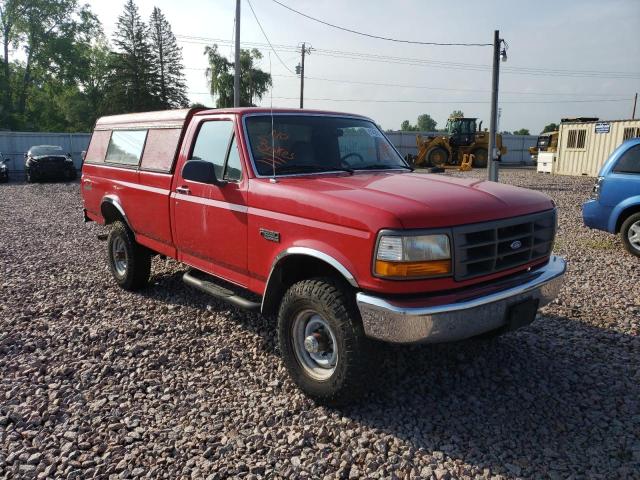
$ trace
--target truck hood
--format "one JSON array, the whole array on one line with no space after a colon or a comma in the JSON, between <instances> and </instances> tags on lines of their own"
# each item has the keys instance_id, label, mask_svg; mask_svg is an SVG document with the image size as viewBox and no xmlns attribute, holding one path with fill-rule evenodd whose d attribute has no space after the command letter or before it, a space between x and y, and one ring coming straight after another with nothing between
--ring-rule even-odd
<instances>
[{"instance_id":1,"label":"truck hood","mask_svg":"<svg viewBox=\"0 0 640 480\"><path fill-rule=\"evenodd\" d=\"M400 228L437 228L492 220L528 214L553 208L553 202L544 194L527 189L483 180L452 177L430 174L383 172L340 175L293 177L281 179L275 185L287 201L289 213L310 218L322 219L330 223L373 226L372 216L377 212L381 222L388 223L393 216ZM379 228L396 226L379 224ZM277 193L275 188L269 194Z\"/></svg>"}]
</instances>

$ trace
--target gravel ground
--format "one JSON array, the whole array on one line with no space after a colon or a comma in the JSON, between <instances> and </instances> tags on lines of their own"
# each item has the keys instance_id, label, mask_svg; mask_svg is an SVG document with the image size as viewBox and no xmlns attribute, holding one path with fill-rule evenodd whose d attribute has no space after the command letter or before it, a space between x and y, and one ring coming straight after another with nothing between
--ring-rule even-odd
<instances>
[{"instance_id":1,"label":"gravel ground","mask_svg":"<svg viewBox=\"0 0 640 480\"><path fill-rule=\"evenodd\" d=\"M185 268L170 260L154 260L152 286L138 295L115 288L105 263L105 243L95 239L100 227L81 223L78 183L30 185L15 182L0 186L0 478L270 478L274 477L311 478L640 478L640 262L626 253L618 238L582 227L579 207L591 189L592 179L542 176L530 171L503 171L501 180L549 193L560 207L560 229L556 250L571 262L562 295L529 327L491 342L471 341L431 347L389 348L381 357L380 383L361 403L338 411L319 407L299 393L287 377L277 351L273 321L239 311L182 285L180 275Z\"/></svg>"}]
</instances>

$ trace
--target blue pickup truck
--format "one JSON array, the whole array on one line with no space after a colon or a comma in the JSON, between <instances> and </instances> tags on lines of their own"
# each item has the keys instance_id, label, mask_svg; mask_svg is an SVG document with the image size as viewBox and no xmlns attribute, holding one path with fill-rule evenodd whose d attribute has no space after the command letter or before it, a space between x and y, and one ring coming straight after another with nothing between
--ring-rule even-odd
<instances>
[{"instance_id":1,"label":"blue pickup truck","mask_svg":"<svg viewBox=\"0 0 640 480\"><path fill-rule=\"evenodd\" d=\"M640 137L626 141L615 150L601 169L593 189L591 199L583 205L583 218L586 226L616 234L620 233L623 242L627 250L632 254L640 257Z\"/></svg>"}]
</instances>

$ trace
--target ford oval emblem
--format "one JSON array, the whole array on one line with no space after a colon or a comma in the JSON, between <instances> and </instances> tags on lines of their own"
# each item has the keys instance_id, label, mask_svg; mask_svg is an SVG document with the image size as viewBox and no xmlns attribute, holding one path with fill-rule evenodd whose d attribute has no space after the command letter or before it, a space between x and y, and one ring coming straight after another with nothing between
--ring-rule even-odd
<instances>
[{"instance_id":1,"label":"ford oval emblem","mask_svg":"<svg viewBox=\"0 0 640 480\"><path fill-rule=\"evenodd\" d=\"M518 240L514 240L510 245L510 247L512 250L516 250L522 247L522 242Z\"/></svg>"}]
</instances>

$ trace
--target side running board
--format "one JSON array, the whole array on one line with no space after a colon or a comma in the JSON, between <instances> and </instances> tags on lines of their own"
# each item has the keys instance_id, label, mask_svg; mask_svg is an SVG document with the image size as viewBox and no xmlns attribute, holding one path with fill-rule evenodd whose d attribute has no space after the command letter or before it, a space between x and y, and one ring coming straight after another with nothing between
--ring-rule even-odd
<instances>
[{"instance_id":1,"label":"side running board","mask_svg":"<svg viewBox=\"0 0 640 480\"><path fill-rule=\"evenodd\" d=\"M201 272L193 271L188 271L183 274L183 280L186 284L195 288L214 297L228 302L240 308L251 311L260 311L261 305L259 302L255 302L241 296L230 290L215 283L213 277Z\"/></svg>"}]
</instances>

